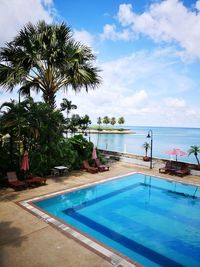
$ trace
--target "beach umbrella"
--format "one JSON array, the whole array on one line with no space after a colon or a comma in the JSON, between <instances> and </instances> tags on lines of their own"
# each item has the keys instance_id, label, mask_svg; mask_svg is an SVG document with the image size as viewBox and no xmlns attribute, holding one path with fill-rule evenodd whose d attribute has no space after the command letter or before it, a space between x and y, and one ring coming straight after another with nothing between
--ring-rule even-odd
<instances>
[{"instance_id":1,"label":"beach umbrella","mask_svg":"<svg viewBox=\"0 0 200 267\"><path fill-rule=\"evenodd\" d=\"M92 157L92 159L95 159L93 160L97 159L97 155L95 146L93 146Z\"/></svg>"},{"instance_id":2,"label":"beach umbrella","mask_svg":"<svg viewBox=\"0 0 200 267\"><path fill-rule=\"evenodd\" d=\"M177 148L173 148L175 149L172 149L166 152L166 154L170 155L171 156L176 156L176 160L177 162L177 157L180 156L185 156L189 154Z\"/></svg>"},{"instance_id":3,"label":"beach umbrella","mask_svg":"<svg viewBox=\"0 0 200 267\"><path fill-rule=\"evenodd\" d=\"M25 173L26 175L26 173L29 169L29 164L28 153L26 150L25 152L22 160L20 169L24 171Z\"/></svg>"}]
</instances>

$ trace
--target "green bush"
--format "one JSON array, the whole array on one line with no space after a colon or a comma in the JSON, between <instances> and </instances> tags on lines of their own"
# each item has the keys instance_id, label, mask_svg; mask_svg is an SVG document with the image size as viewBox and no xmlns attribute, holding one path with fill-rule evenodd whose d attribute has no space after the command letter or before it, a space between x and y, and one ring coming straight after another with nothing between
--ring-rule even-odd
<instances>
[{"instance_id":1,"label":"green bush","mask_svg":"<svg viewBox=\"0 0 200 267\"><path fill-rule=\"evenodd\" d=\"M83 160L91 158L93 144L85 139L81 134L68 139L63 138L63 133L67 126L62 113L58 110L54 110L46 104L41 102L34 102L32 98L29 98L20 103L13 101L4 103L2 107L7 108L0 117L0 135L1 139L0 146L0 177L4 177L9 170L14 170L20 173L20 166L24 151L28 149L30 165L30 173L44 176L50 174L52 168L57 165L62 165L67 166L71 169L75 169L80 168ZM86 127L89 117L85 115L82 127ZM7 133L10 137L7 142L3 144L3 138Z\"/></svg>"},{"instance_id":2,"label":"green bush","mask_svg":"<svg viewBox=\"0 0 200 267\"><path fill-rule=\"evenodd\" d=\"M46 175L50 173L51 169L55 166L59 165L63 165L69 167L69 169L74 169L76 160L77 160L78 156L78 155L77 151L74 151L72 146L68 140L69 139L62 139L62 140L50 148L51 154L48 153L49 149L49 147L45 146L41 146L39 150L34 150L34 151L30 153L30 172L34 173L35 174Z\"/></svg>"},{"instance_id":3,"label":"green bush","mask_svg":"<svg viewBox=\"0 0 200 267\"><path fill-rule=\"evenodd\" d=\"M1 181L6 175L7 171L10 171L15 170L18 174L20 170L19 161L19 153L16 148L15 143L13 143L12 152L10 149L10 143L6 142L3 145L1 142L0 149L0 177Z\"/></svg>"},{"instance_id":4,"label":"green bush","mask_svg":"<svg viewBox=\"0 0 200 267\"><path fill-rule=\"evenodd\" d=\"M88 142L82 135L77 135L69 139L69 141L72 146L74 151L76 151L78 156L75 163L74 164L74 168L80 168L82 165L82 161L85 160L90 160L91 158L93 146L93 144L92 142Z\"/></svg>"}]
</instances>

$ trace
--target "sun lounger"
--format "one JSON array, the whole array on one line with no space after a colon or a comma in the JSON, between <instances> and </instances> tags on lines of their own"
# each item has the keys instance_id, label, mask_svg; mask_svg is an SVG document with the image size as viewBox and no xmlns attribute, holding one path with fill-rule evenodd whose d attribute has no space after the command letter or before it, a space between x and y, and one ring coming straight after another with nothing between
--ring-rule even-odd
<instances>
[{"instance_id":1,"label":"sun lounger","mask_svg":"<svg viewBox=\"0 0 200 267\"><path fill-rule=\"evenodd\" d=\"M45 178L38 176L31 175L27 177L26 181L28 184L32 184L39 185L46 184L46 178Z\"/></svg>"},{"instance_id":2,"label":"sun lounger","mask_svg":"<svg viewBox=\"0 0 200 267\"><path fill-rule=\"evenodd\" d=\"M165 167L159 168L159 173L173 173L176 169L173 167L171 162L166 162L166 163Z\"/></svg>"},{"instance_id":3,"label":"sun lounger","mask_svg":"<svg viewBox=\"0 0 200 267\"><path fill-rule=\"evenodd\" d=\"M188 169L188 165L186 164L182 164L180 169L179 170L175 170L174 173L174 174L182 177L186 175L189 175L190 174L190 170Z\"/></svg>"},{"instance_id":4,"label":"sun lounger","mask_svg":"<svg viewBox=\"0 0 200 267\"><path fill-rule=\"evenodd\" d=\"M88 172L93 173L97 173L98 172L98 168L94 167L92 167L90 166L88 161L86 160L83 161L83 166Z\"/></svg>"},{"instance_id":5,"label":"sun lounger","mask_svg":"<svg viewBox=\"0 0 200 267\"><path fill-rule=\"evenodd\" d=\"M16 172L12 171L14 172L7 172L7 176L9 185L12 187L16 190L18 189L22 189L26 187L26 183L22 181L20 181L17 177Z\"/></svg>"},{"instance_id":6,"label":"sun lounger","mask_svg":"<svg viewBox=\"0 0 200 267\"><path fill-rule=\"evenodd\" d=\"M101 164L100 160L98 159L99 158L95 159L95 162L97 167L100 172L107 171L109 171L109 166Z\"/></svg>"}]
</instances>

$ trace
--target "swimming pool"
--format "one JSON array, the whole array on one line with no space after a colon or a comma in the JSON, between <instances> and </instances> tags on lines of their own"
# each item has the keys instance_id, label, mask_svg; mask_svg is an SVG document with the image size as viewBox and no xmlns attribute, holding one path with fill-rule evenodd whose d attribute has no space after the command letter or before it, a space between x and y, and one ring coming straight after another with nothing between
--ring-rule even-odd
<instances>
[{"instance_id":1,"label":"swimming pool","mask_svg":"<svg viewBox=\"0 0 200 267\"><path fill-rule=\"evenodd\" d=\"M27 205L31 204L32 213L36 210L49 220L49 215L60 220L80 233L87 237L91 237L93 241L97 240L97 244L103 245L106 249L111 248L112 253L118 253L128 258L131 262L135 261L146 266L199 266L200 258L200 188L193 186L149 176L140 173L136 173L88 187L68 192L63 192L54 196L49 196L45 199L37 198L25 203Z\"/></svg>"}]
</instances>

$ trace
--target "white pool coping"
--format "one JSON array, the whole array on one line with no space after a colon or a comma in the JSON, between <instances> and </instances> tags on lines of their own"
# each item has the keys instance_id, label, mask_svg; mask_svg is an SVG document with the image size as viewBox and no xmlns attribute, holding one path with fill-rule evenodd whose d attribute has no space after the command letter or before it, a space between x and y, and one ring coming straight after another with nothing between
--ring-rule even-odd
<instances>
[{"instance_id":1,"label":"white pool coping","mask_svg":"<svg viewBox=\"0 0 200 267\"><path fill-rule=\"evenodd\" d=\"M116 176L111 178L107 178L96 182L89 183L79 186L67 189L66 189L51 193L25 200L18 202L18 204L38 217L39 217L44 221L54 226L59 230L69 235L70 235L79 241L84 245L85 245L93 250L94 250L103 256L106 257L113 266L136 267L140 266L141 267L142 265L136 262L130 262L133 260L127 260L127 257L124 257L116 253L110 248L110 249L84 235L77 231L73 228L57 219L41 210L33 205L32 202L37 201L65 193L70 192L81 189L91 186L120 178L121 178L126 175L119 175L121 176ZM126 176L138 173L139 172L130 172L132 173L127 173Z\"/></svg>"},{"instance_id":2,"label":"white pool coping","mask_svg":"<svg viewBox=\"0 0 200 267\"><path fill-rule=\"evenodd\" d=\"M121 266L128 267L141 267L142 265L132 260L127 257L117 253L112 249L105 246L101 243L99 243L71 227L66 223L66 224L62 222L55 217L51 216L38 208L32 204L32 202L41 200L58 195L69 192L85 188L106 182L110 181L127 176L135 174L142 174L153 177L176 182L179 183L188 185L199 186L191 183L183 183L180 181L173 180L173 178L167 178L155 175L150 174L146 174L143 172L130 172L122 175L104 179L96 182L93 182L67 189L66 189L51 193L18 202L18 204L38 217L39 217L44 221L54 226L59 230L71 236L82 243L84 245L94 251L94 250L99 254L109 260L112 265L117 267Z\"/></svg>"}]
</instances>

